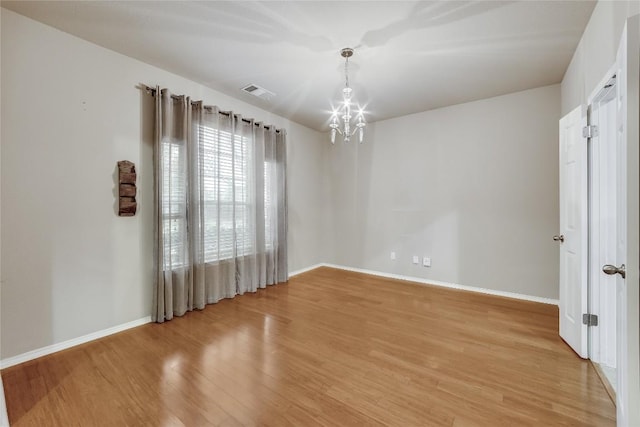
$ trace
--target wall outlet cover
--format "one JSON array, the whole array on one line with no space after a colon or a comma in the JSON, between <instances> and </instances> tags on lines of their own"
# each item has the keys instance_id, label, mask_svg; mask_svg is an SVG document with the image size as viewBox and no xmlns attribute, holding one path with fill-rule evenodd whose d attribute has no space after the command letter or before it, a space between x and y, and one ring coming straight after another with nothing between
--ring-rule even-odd
<instances>
[{"instance_id":1,"label":"wall outlet cover","mask_svg":"<svg viewBox=\"0 0 640 427\"><path fill-rule=\"evenodd\" d=\"M431 265L431 258L429 257L423 257L423 266L426 267L430 267Z\"/></svg>"},{"instance_id":2,"label":"wall outlet cover","mask_svg":"<svg viewBox=\"0 0 640 427\"><path fill-rule=\"evenodd\" d=\"M412 259L413 264L419 264L419 257L414 255Z\"/></svg>"}]
</instances>

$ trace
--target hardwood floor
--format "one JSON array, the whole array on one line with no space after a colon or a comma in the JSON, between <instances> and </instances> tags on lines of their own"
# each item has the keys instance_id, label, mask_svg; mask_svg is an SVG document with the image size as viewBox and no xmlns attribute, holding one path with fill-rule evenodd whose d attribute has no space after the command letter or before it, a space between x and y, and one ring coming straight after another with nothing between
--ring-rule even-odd
<instances>
[{"instance_id":1,"label":"hardwood floor","mask_svg":"<svg viewBox=\"0 0 640 427\"><path fill-rule=\"evenodd\" d=\"M427 426L615 426L615 409L591 364L579 359L557 335L558 310L553 306L415 284L326 268L321 268L292 278L288 283L225 301L163 324L149 324L2 371L10 420L14 426L258 426L358 426L362 425Z\"/></svg>"}]
</instances>

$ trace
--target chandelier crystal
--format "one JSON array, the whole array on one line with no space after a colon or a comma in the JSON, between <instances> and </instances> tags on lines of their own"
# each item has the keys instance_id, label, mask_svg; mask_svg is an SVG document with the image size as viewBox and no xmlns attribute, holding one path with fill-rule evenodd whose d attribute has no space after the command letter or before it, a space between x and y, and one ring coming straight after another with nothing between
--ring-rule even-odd
<instances>
[{"instance_id":1,"label":"chandelier crystal","mask_svg":"<svg viewBox=\"0 0 640 427\"><path fill-rule=\"evenodd\" d=\"M352 136L357 132L360 144L363 142L365 122L363 109L352 102L353 92L349 85L348 69L349 59L353 54L354 50L350 48L345 48L341 50L341 56L345 58L345 86L342 91L343 99L338 108L333 110L330 123L331 133L331 143L335 145L336 134L342 135L345 142L349 142ZM351 124L353 110L353 106L357 106L357 112L355 118L355 123Z\"/></svg>"}]
</instances>

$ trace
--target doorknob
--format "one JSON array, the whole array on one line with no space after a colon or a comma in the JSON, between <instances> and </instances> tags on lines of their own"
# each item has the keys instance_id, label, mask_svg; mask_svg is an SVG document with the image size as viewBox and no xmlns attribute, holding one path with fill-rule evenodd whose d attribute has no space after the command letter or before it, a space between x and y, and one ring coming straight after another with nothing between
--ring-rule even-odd
<instances>
[{"instance_id":1,"label":"doorknob","mask_svg":"<svg viewBox=\"0 0 640 427\"><path fill-rule=\"evenodd\" d=\"M560 241L561 243L564 242L564 235L560 234L562 235L557 235L553 236L553 240L556 241Z\"/></svg>"},{"instance_id":2,"label":"doorknob","mask_svg":"<svg viewBox=\"0 0 640 427\"><path fill-rule=\"evenodd\" d=\"M625 264L621 264L621 266L617 267L613 265L605 264L602 269L605 274L610 275L621 274L622 278L626 278L626 273Z\"/></svg>"}]
</instances>

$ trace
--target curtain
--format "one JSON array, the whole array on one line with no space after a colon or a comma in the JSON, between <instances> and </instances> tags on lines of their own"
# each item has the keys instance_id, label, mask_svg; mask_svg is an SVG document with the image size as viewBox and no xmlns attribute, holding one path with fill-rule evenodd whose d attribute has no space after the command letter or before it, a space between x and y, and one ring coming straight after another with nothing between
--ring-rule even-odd
<instances>
[{"instance_id":1,"label":"curtain","mask_svg":"<svg viewBox=\"0 0 640 427\"><path fill-rule=\"evenodd\" d=\"M286 133L231 113L219 111L217 107L191 101L189 97L171 95L168 90L157 88L155 94L154 188L155 194L155 279L153 320L161 322L227 298L288 280L287 253L286 149Z\"/></svg>"}]
</instances>

